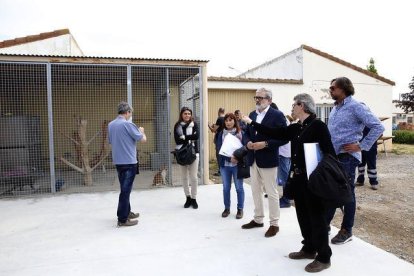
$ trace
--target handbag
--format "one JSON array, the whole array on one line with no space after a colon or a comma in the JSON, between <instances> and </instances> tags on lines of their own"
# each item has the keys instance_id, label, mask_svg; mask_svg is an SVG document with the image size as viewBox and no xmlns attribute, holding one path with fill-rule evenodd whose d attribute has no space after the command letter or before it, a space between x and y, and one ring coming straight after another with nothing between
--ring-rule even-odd
<instances>
[{"instance_id":1,"label":"handbag","mask_svg":"<svg viewBox=\"0 0 414 276\"><path fill-rule=\"evenodd\" d=\"M180 149L177 149L173 152L175 156L176 160L179 165L191 165L196 159L196 153L194 148L190 142L181 147Z\"/></svg>"},{"instance_id":2,"label":"handbag","mask_svg":"<svg viewBox=\"0 0 414 276\"><path fill-rule=\"evenodd\" d=\"M250 166L249 166L247 161L247 157L244 157L241 162L240 160L237 165L237 177L238 179L242 179L249 178L250 176Z\"/></svg>"}]
</instances>

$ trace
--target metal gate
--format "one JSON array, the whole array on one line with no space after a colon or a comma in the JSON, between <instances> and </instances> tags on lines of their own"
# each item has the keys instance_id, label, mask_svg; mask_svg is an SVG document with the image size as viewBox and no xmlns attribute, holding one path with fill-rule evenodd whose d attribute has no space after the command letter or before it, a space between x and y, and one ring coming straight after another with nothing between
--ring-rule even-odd
<instances>
[{"instance_id":1,"label":"metal gate","mask_svg":"<svg viewBox=\"0 0 414 276\"><path fill-rule=\"evenodd\" d=\"M144 128L149 142L137 145L141 173L136 177L134 188L147 188L166 185L180 185L180 176L171 152L175 146L172 129L178 118L180 108L185 105L193 109L196 120L200 123L202 102L200 95L200 67L141 65L111 64L34 63L33 63L23 62L0 62L0 196L18 196L39 193L88 192L118 190L118 183L116 171L111 159L110 145L107 140L107 124L117 117L116 109L119 102L128 101L134 107L133 122ZM165 176L160 183L159 175ZM201 180L204 173L200 170Z\"/></svg>"}]
</instances>

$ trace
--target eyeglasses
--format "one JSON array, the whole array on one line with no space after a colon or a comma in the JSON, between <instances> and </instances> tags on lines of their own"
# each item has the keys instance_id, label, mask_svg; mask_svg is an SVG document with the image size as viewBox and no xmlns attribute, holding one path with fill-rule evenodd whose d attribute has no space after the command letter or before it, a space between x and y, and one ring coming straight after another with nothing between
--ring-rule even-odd
<instances>
[{"instance_id":1,"label":"eyeglasses","mask_svg":"<svg viewBox=\"0 0 414 276\"><path fill-rule=\"evenodd\" d=\"M255 101L260 101L264 99L269 99L269 97L253 96L255 97L253 97Z\"/></svg>"},{"instance_id":2,"label":"eyeglasses","mask_svg":"<svg viewBox=\"0 0 414 276\"><path fill-rule=\"evenodd\" d=\"M300 103L296 103L296 101L293 105L292 103L292 107L293 109L296 105L299 106L302 104Z\"/></svg>"}]
</instances>

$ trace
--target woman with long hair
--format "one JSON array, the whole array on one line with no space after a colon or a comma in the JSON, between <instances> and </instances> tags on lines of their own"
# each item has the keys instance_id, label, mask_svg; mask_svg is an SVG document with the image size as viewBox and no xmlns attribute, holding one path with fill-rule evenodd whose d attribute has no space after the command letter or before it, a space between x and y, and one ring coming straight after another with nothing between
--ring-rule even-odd
<instances>
[{"instance_id":1,"label":"woman with long hair","mask_svg":"<svg viewBox=\"0 0 414 276\"><path fill-rule=\"evenodd\" d=\"M199 160L199 150L198 146L199 134L199 129L198 124L194 121L192 111L189 107L182 107L180 112L179 119L176 123L174 127L174 137L176 145L176 149L179 149L185 145L189 143L194 147L197 156L195 160L192 164L188 165L179 165L183 182L183 187L186 198L186 201L183 208L189 208L191 205L194 209L198 209L198 204L196 200L198 183L198 178L197 176Z\"/></svg>"}]
</instances>

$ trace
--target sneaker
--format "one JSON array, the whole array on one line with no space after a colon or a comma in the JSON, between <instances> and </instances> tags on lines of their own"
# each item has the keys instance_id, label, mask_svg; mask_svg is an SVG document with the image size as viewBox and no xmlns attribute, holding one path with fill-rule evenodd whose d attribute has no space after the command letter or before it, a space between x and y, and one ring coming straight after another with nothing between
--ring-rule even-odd
<instances>
[{"instance_id":1,"label":"sneaker","mask_svg":"<svg viewBox=\"0 0 414 276\"><path fill-rule=\"evenodd\" d=\"M128 216L128 219L137 219L138 218L140 214L138 213L136 213L130 212Z\"/></svg>"},{"instance_id":2,"label":"sneaker","mask_svg":"<svg viewBox=\"0 0 414 276\"><path fill-rule=\"evenodd\" d=\"M228 217L229 213L230 215L230 210L229 209L225 209L222 213L222 216L223 218Z\"/></svg>"},{"instance_id":3,"label":"sneaker","mask_svg":"<svg viewBox=\"0 0 414 276\"><path fill-rule=\"evenodd\" d=\"M305 252L301 250L302 251L289 253L288 257L291 259L299 260L302 259L315 259L316 255L316 253L311 253Z\"/></svg>"},{"instance_id":4,"label":"sneaker","mask_svg":"<svg viewBox=\"0 0 414 276\"><path fill-rule=\"evenodd\" d=\"M192 199L191 204L191 205L193 208L194 209L198 209L198 204L196 200L197 199Z\"/></svg>"},{"instance_id":5,"label":"sneaker","mask_svg":"<svg viewBox=\"0 0 414 276\"><path fill-rule=\"evenodd\" d=\"M126 222L122 222L118 221L117 225L118 227L129 226L133 226L138 224L138 220L133 220L127 219L127 221Z\"/></svg>"},{"instance_id":6,"label":"sneaker","mask_svg":"<svg viewBox=\"0 0 414 276\"><path fill-rule=\"evenodd\" d=\"M250 222L241 226L242 229L251 229L257 227L263 227L263 223L257 223L253 220L250 221Z\"/></svg>"},{"instance_id":7,"label":"sneaker","mask_svg":"<svg viewBox=\"0 0 414 276\"><path fill-rule=\"evenodd\" d=\"M363 181L361 184L361 182L357 182L356 181L355 186L363 186L364 185Z\"/></svg>"},{"instance_id":8,"label":"sneaker","mask_svg":"<svg viewBox=\"0 0 414 276\"><path fill-rule=\"evenodd\" d=\"M272 237L276 235L279 231L279 227L277 226L273 226L271 225L268 229L265 234L265 237Z\"/></svg>"},{"instance_id":9,"label":"sneaker","mask_svg":"<svg viewBox=\"0 0 414 276\"><path fill-rule=\"evenodd\" d=\"M330 262L326 263L323 263L317 260L314 260L314 261L310 263L305 267L305 271L310 272L319 272L330 267L331 265L331 263Z\"/></svg>"},{"instance_id":10,"label":"sneaker","mask_svg":"<svg viewBox=\"0 0 414 276\"><path fill-rule=\"evenodd\" d=\"M341 229L335 237L331 239L331 243L334 244L343 244L347 242L352 240L352 234L350 234L347 230L343 229Z\"/></svg>"},{"instance_id":11,"label":"sneaker","mask_svg":"<svg viewBox=\"0 0 414 276\"><path fill-rule=\"evenodd\" d=\"M237 209L236 219L241 219L243 216L243 209Z\"/></svg>"},{"instance_id":12,"label":"sneaker","mask_svg":"<svg viewBox=\"0 0 414 276\"><path fill-rule=\"evenodd\" d=\"M374 190L378 190L378 184L374 185L371 185L371 189Z\"/></svg>"}]
</instances>

